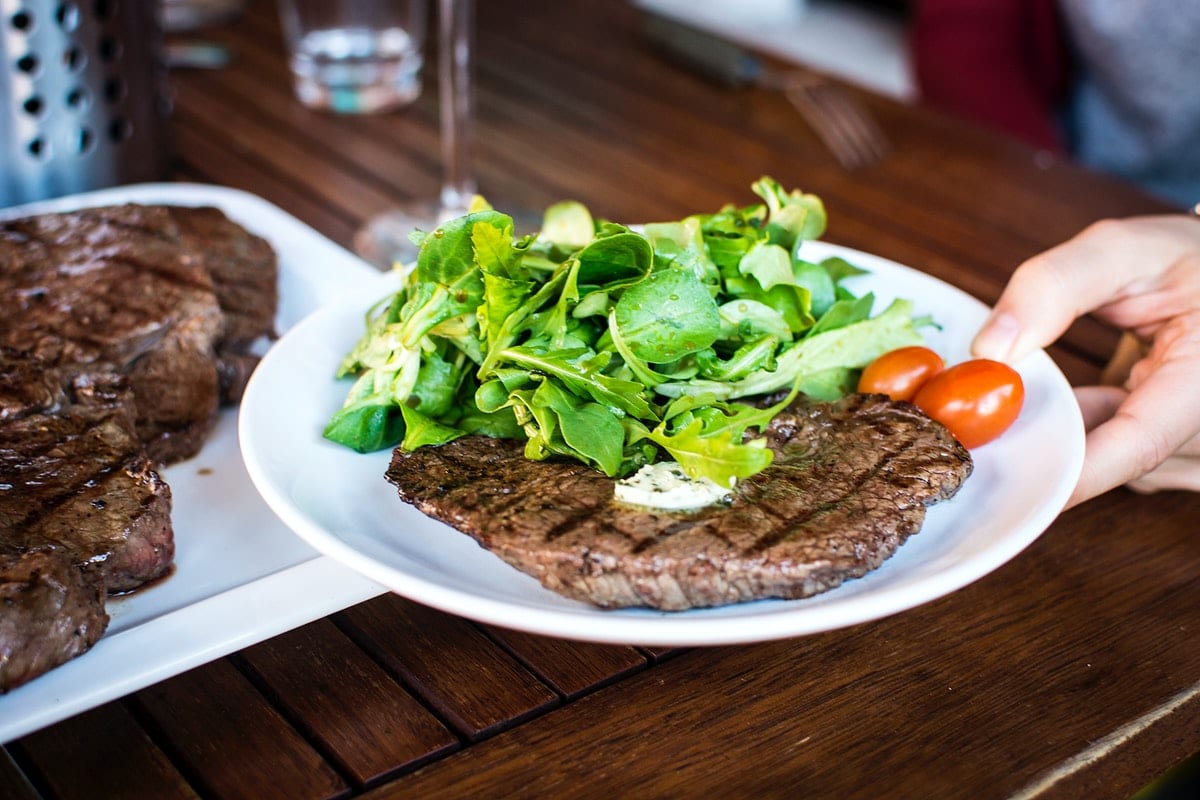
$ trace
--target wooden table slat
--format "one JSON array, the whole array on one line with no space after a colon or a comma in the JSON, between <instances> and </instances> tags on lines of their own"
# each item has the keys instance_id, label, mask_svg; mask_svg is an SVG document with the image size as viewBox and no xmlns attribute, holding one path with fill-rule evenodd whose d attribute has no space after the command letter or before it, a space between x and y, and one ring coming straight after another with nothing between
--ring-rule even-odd
<instances>
[{"instance_id":1,"label":"wooden table slat","mask_svg":"<svg viewBox=\"0 0 1200 800\"><path fill-rule=\"evenodd\" d=\"M291 800L320 800L345 795L349 786L330 764L274 709L228 659L220 659L140 691L133 696L136 709L152 723L155 740L186 767L186 772L200 776L205 785L197 787L202 794L214 794L223 798L287 797Z\"/></svg>"},{"instance_id":2,"label":"wooden table slat","mask_svg":"<svg viewBox=\"0 0 1200 800\"><path fill-rule=\"evenodd\" d=\"M351 169L363 179L402 188L419 179L423 181L436 180L440 175L440 159L437 155L438 139L436 116L432 109L422 117L414 107L399 113L367 119L339 115L309 110L297 103L289 90L284 90L266 72L281 59L258 51L242 48L243 55L235 69L219 72L203 82L204 86L218 92L228 110L287 127L289 137L300 136L323 151L323 157ZM375 136L359 136L367 125L378 129ZM432 105L432 101L422 99L422 105Z\"/></svg>"},{"instance_id":3,"label":"wooden table slat","mask_svg":"<svg viewBox=\"0 0 1200 800\"><path fill-rule=\"evenodd\" d=\"M292 215L345 247L350 247L357 226L346 217L321 204L313 202L305 191L281 181L277 177L230 158L226 150L190 126L176 124L173 137L181 147L186 147L188 155L187 167L197 175L202 175L205 182L250 191L282 208ZM247 225L253 229L253 221L246 221Z\"/></svg>"},{"instance_id":4,"label":"wooden table slat","mask_svg":"<svg viewBox=\"0 0 1200 800\"><path fill-rule=\"evenodd\" d=\"M13 800L37 800L40 796L22 769L15 763L7 747L0 747L0 797L9 798Z\"/></svg>"},{"instance_id":5,"label":"wooden table slat","mask_svg":"<svg viewBox=\"0 0 1200 800\"><path fill-rule=\"evenodd\" d=\"M240 151L243 158L250 157L282 176L306 186L312 195L322 198L330 205L364 219L395 204L390 197L363 183L354 173L326 159L325 149L283 134L284 129L274 127L240 113L229 113L217 120L192 115L182 109L178 115L181 123L201 130L218 127L222 138L227 138L230 146ZM177 87L180 103L221 105L218 96L207 87L180 83Z\"/></svg>"},{"instance_id":6,"label":"wooden table slat","mask_svg":"<svg viewBox=\"0 0 1200 800\"><path fill-rule=\"evenodd\" d=\"M19 749L24 761L37 771L38 779L56 798L86 800L97 798L197 798L194 789L121 703L109 703L70 719L56 726L33 733L17 741L13 746ZM72 764L72 769L62 769L64 764Z\"/></svg>"},{"instance_id":7,"label":"wooden table slat","mask_svg":"<svg viewBox=\"0 0 1200 800\"><path fill-rule=\"evenodd\" d=\"M393 595L384 595L341 612L336 618L357 643L367 649L440 713L463 737L479 739L558 705L558 696L502 648L496 645L474 624Z\"/></svg>"},{"instance_id":8,"label":"wooden table slat","mask_svg":"<svg viewBox=\"0 0 1200 800\"><path fill-rule=\"evenodd\" d=\"M240 656L287 715L332 756L360 787L381 780L392 772L444 755L458 746L458 739L437 719L329 621L325 619L248 649ZM348 707L356 711L352 717L343 713Z\"/></svg>"},{"instance_id":9,"label":"wooden table slat","mask_svg":"<svg viewBox=\"0 0 1200 800\"><path fill-rule=\"evenodd\" d=\"M648 660L638 649L628 646L598 644L557 639L506 628L488 626L489 633L517 656L544 681L566 698L570 699L646 667Z\"/></svg>"}]
</instances>

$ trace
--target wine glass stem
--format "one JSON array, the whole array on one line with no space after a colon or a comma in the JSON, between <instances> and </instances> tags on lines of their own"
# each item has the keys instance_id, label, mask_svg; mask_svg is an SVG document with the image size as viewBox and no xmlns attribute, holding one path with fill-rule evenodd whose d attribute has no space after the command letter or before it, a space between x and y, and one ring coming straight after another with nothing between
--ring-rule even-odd
<instances>
[{"instance_id":1,"label":"wine glass stem","mask_svg":"<svg viewBox=\"0 0 1200 800\"><path fill-rule=\"evenodd\" d=\"M440 121L443 162L443 180L440 205L449 210L465 210L477 189L473 176L471 146L472 108L472 52L474 0L439 0L439 67Z\"/></svg>"}]
</instances>

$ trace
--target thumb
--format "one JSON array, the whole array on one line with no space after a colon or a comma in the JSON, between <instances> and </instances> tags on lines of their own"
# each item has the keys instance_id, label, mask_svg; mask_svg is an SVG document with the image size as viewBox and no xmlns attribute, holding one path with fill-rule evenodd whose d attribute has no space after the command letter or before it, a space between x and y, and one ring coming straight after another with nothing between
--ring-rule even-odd
<instances>
[{"instance_id":1,"label":"thumb","mask_svg":"<svg viewBox=\"0 0 1200 800\"><path fill-rule=\"evenodd\" d=\"M1070 270L1070 264L1057 260L1052 250L1025 262L1015 271L991 314L975 337L971 349L974 356L1012 363L1018 361L1029 352L1053 343L1080 316L1090 309L1080 303L1080 291L1074 290L1078 277Z\"/></svg>"}]
</instances>

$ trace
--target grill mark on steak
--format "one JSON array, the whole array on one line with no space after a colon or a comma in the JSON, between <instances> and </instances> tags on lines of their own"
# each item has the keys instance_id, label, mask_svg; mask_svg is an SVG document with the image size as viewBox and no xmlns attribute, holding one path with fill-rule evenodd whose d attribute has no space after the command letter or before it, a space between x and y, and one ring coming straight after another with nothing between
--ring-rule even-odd
<instances>
[{"instance_id":1,"label":"grill mark on steak","mask_svg":"<svg viewBox=\"0 0 1200 800\"><path fill-rule=\"evenodd\" d=\"M661 532L641 539L635 540L631 552L635 554L640 554L653 547L661 544L672 537L693 530L698 524L696 520L686 519L669 526Z\"/></svg>"},{"instance_id":2,"label":"grill mark on steak","mask_svg":"<svg viewBox=\"0 0 1200 800\"><path fill-rule=\"evenodd\" d=\"M199 450L217 416L219 403L237 401L256 360L248 348L263 336L272 336L277 299L277 268L271 247L215 210L124 205L0 222L0 300L8 316L0 330L0 613L0 693L89 648L107 625L104 594L126 592L168 573L174 553L170 490L155 466L188 457Z\"/></svg>"},{"instance_id":3,"label":"grill mark on steak","mask_svg":"<svg viewBox=\"0 0 1200 800\"><path fill-rule=\"evenodd\" d=\"M751 547L746 549L746 554L764 552L779 543L787 534L789 530L793 530L809 524L821 516L826 515L842 508L849 498L860 492L869 481L877 476L895 455L888 454L871 468L867 473L857 480L839 497L819 503L810 508L805 508L799 516L790 518L777 514L771 505L764 506L764 512L778 520L780 524L776 529L760 537Z\"/></svg>"},{"instance_id":4,"label":"grill mark on steak","mask_svg":"<svg viewBox=\"0 0 1200 800\"><path fill-rule=\"evenodd\" d=\"M910 405L877 396L851 395L834 404L797 404L775 418L763 434L776 457L772 466L736 486L729 503L683 513L624 506L612 499L614 481L577 462L525 460L522 443L467 436L442 446L394 453L387 475L403 499L428 515L451 524L557 593L606 607L645 605L670 611L771 597L798 598L824 591L876 568L923 524L926 506L953 495L972 469L970 455L941 426Z\"/></svg>"},{"instance_id":5,"label":"grill mark on steak","mask_svg":"<svg viewBox=\"0 0 1200 800\"><path fill-rule=\"evenodd\" d=\"M169 517L170 493L137 438L127 404L128 394L118 377L108 377L101 384L78 378L73 386L62 386L61 372L47 368L47 376L59 375L60 387L50 409L34 410L0 427L0 470L7 488L0 493L0 548L12 551L56 550L76 565L95 564L108 590L125 591L159 575L168 568L174 551ZM0 361L0 385L7 384L8 371ZM36 362L19 362L23 375Z\"/></svg>"}]
</instances>

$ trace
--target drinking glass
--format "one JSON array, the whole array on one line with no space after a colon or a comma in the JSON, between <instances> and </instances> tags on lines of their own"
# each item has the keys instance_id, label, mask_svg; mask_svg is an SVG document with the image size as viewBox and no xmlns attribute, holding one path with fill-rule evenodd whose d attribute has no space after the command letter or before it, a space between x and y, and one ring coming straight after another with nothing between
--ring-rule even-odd
<instances>
[{"instance_id":1,"label":"drinking glass","mask_svg":"<svg viewBox=\"0 0 1200 800\"><path fill-rule=\"evenodd\" d=\"M464 214L477 190L472 168L471 137L473 101L471 79L474 0L438 0L438 81L442 162L442 185L438 197L423 199L400 205L370 219L355 236L354 249L361 256L382 269L390 268L395 262L408 263L415 259L417 248L407 237L415 230L431 231L441 222Z\"/></svg>"},{"instance_id":2,"label":"drinking glass","mask_svg":"<svg viewBox=\"0 0 1200 800\"><path fill-rule=\"evenodd\" d=\"M420 74L425 26L425 0L277 0L281 23L288 49L295 93L302 103L311 108L339 113L356 114L384 112L402 107L414 101L421 91Z\"/></svg>"}]
</instances>

